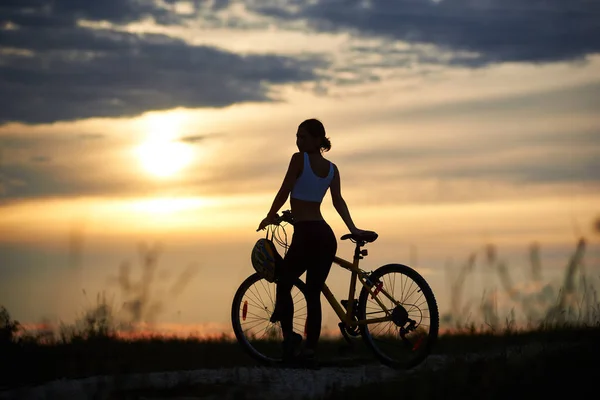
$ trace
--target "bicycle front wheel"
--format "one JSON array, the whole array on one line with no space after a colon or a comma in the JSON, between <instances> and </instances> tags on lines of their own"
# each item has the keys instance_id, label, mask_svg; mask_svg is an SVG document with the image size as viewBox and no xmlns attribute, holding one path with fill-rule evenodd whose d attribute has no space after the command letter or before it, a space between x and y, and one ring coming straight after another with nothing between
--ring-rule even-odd
<instances>
[{"instance_id":1,"label":"bicycle front wheel","mask_svg":"<svg viewBox=\"0 0 600 400\"><path fill-rule=\"evenodd\" d=\"M237 339L247 353L255 359L265 365L274 365L282 361L282 347L283 337L280 322L273 323L269 321L274 310L276 294L276 284L261 278L258 273L254 273L241 284L234 297L231 312L232 326ZM305 285L299 278L292 288L291 294L294 304L294 310L293 325L294 331L304 334L307 314L305 291Z\"/></svg>"},{"instance_id":2,"label":"bicycle front wheel","mask_svg":"<svg viewBox=\"0 0 600 400\"><path fill-rule=\"evenodd\" d=\"M361 326L361 334L365 342L381 362L393 368L406 369L414 367L423 361L428 355L432 346L437 338L439 326L439 317L437 305L433 292L423 277L410 267L399 264L388 264L377 269L370 276L370 280L375 283L371 294L365 286L361 291L359 299L359 315L361 320L387 317L387 321L372 323Z\"/></svg>"}]
</instances>

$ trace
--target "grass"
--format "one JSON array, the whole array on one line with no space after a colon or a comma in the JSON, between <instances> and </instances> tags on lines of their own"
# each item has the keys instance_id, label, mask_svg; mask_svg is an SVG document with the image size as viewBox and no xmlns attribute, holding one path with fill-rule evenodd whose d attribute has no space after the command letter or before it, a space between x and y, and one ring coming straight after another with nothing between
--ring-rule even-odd
<instances>
[{"instance_id":1,"label":"grass","mask_svg":"<svg viewBox=\"0 0 600 400\"><path fill-rule=\"evenodd\" d=\"M465 326L440 336L431 354L459 356L454 363L434 372L425 370L385 383L369 384L350 390L331 388L329 399L357 399L376 394L380 398L397 398L399 394L419 398L475 397L484 390L494 398L519 390L538 397L535 390L546 390L542 383L550 376L558 382L577 382L577 388L586 387L588 381L582 383L578 376L586 377L590 374L584 365L594 365L600 353L599 347L600 323L547 321L527 329L518 329L508 319L503 330L493 326ZM127 374L141 373L257 366L256 362L245 353L239 344L226 336L210 339L151 336L133 338L119 335L119 329L105 300L99 298L98 304L87 311L71 326L61 325L59 332L28 332L0 306L0 388L7 389L36 385L59 379L71 379L102 375L123 376ZM359 339L354 339L355 346L349 351L343 338L324 338L320 343L320 357L324 366L352 366L379 363ZM543 351L539 356L516 365L510 364L505 355L508 348L528 345L532 343L541 344L543 348L551 349L554 343L579 343L579 347L568 352ZM143 398L149 395L174 396L179 394L212 393L217 397L231 389L221 385L179 385L162 393L140 391L117 394L115 398ZM497 357L483 362L470 363L462 361L460 356L466 353L494 353ZM234 397L242 399L246 396L240 387Z\"/></svg>"},{"instance_id":2,"label":"grass","mask_svg":"<svg viewBox=\"0 0 600 400\"><path fill-rule=\"evenodd\" d=\"M594 366L600 356L600 310L595 291L584 291L582 300L577 302L576 318L563 318L562 310L567 309L566 294L579 293L573 288L575 266L580 262L583 249L580 245L569 265L565 279L566 291L559 292L558 301L553 302L556 311L536 324L530 324L524 329L517 329L513 321L507 319L505 327L499 328L498 323L478 326L454 322L457 329L440 335L432 353L458 356L452 363L437 371L423 369L386 383L368 384L349 390L332 388L328 399L360 399L375 395L380 399L407 397L419 399L453 398L504 398L515 395L540 397L549 394L554 396L561 390L572 395L592 388L597 370ZM0 390L35 385L58 379L82 378L91 376L154 372L254 366L259 365L246 354L238 343L225 337L210 339L151 336L132 338L118 335L123 328L113 317L113 310L103 297L96 306L89 309L71 326L61 325L59 332L48 331L28 332L0 305ZM359 339L355 339L355 346L350 350L342 338L323 338L320 342L320 358L325 366L347 366L379 363ZM179 393L211 393L218 397L227 391L223 385L211 385L204 387L180 385L166 393L129 393L126 398L139 398L147 396L173 396ZM506 357L507 348L538 343L545 349L537 356L514 363ZM495 353L496 357L483 361L467 362L460 356L466 353ZM551 350L555 343L579 344L570 350L558 351ZM452 303L457 308L465 308L458 299ZM244 392L240 391L234 397L244 399ZM455 293L460 294L461 287L456 286Z\"/></svg>"},{"instance_id":3,"label":"grass","mask_svg":"<svg viewBox=\"0 0 600 400\"><path fill-rule=\"evenodd\" d=\"M253 366L258 364L246 354L238 343L227 338L215 339L152 337L132 339L121 338L107 329L99 330L95 328L89 333L76 332L70 337L60 336L52 341L45 334L42 340L30 335L13 336L10 341L4 341L0 349L3 355L0 363L4 371L0 375L0 387L8 388L38 384L62 378L82 378L97 375L116 375L134 373ZM456 354L490 352L501 352L511 346L519 346L535 343L550 345L554 343L593 343L600 335L600 324L593 326L576 326L572 325L542 326L535 330L519 331L508 329L502 332L484 331L465 331L440 336L432 354ZM329 338L320 341L320 355L324 365L347 366L379 363L359 339L351 351L346 348L345 340ZM5 324L5 331L14 332L19 323L8 318L9 324Z\"/></svg>"},{"instance_id":4,"label":"grass","mask_svg":"<svg viewBox=\"0 0 600 400\"><path fill-rule=\"evenodd\" d=\"M418 399L446 399L450 398L473 399L542 398L548 396L552 398L568 394L569 399L595 392L598 373L597 361L600 356L600 344L597 339L600 329L594 329L580 339L579 346L567 350L557 351L546 350L536 356L516 362L512 361L503 354L494 358L468 362L459 358L437 371L425 370L383 383L368 384L349 390L334 390L326 398L330 400L375 398L382 400L403 398Z\"/></svg>"}]
</instances>

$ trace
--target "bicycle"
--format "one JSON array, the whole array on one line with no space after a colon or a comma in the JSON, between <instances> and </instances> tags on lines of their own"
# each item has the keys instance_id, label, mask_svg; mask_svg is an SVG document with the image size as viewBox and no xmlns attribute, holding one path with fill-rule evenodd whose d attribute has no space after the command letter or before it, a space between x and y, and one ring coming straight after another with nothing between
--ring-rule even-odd
<instances>
[{"instance_id":1,"label":"bicycle","mask_svg":"<svg viewBox=\"0 0 600 400\"><path fill-rule=\"evenodd\" d=\"M338 302L326 283L321 291L341 321L337 324L345 340L352 344L350 337L360 337L380 362L392 368L409 369L421 363L428 355L437 338L439 326L439 315L435 296L425 279L413 269L403 264L386 264L369 273L359 268L359 261L368 255L368 250L362 249L369 241L351 234L344 234L340 240L349 239L356 244L352 262L336 256L333 263L351 272L348 299ZM283 340L280 324L269 322L275 304L276 282L271 283L262 278L257 272L244 280L234 295L231 313L233 329L239 344L257 361L270 367L281 364L281 346L274 346ZM292 289L292 297L294 301L294 331L304 331L306 316L305 283L298 278ZM276 241L287 250L287 234L285 244L276 234L279 228L284 228L283 222L293 225L292 211L287 210L277 216L272 228L267 230L267 238ZM406 290L408 296L399 300L395 299L396 274L399 278L402 296ZM359 297L355 299L357 281L363 284Z\"/></svg>"}]
</instances>

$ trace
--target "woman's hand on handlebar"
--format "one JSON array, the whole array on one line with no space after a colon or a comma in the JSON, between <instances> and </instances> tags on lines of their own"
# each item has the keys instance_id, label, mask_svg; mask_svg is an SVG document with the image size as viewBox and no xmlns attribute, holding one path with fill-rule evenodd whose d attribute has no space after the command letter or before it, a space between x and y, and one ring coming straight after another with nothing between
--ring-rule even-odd
<instances>
[{"instance_id":1,"label":"woman's hand on handlebar","mask_svg":"<svg viewBox=\"0 0 600 400\"><path fill-rule=\"evenodd\" d=\"M257 230L257 231L264 230L268 225L273 224L277 222L277 214L273 215L268 215L261 221Z\"/></svg>"}]
</instances>

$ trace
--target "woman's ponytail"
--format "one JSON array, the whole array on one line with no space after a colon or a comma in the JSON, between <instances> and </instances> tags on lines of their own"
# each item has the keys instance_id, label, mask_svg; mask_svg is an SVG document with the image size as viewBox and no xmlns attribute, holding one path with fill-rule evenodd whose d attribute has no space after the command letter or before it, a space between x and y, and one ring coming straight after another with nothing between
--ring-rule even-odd
<instances>
[{"instance_id":1,"label":"woman's ponytail","mask_svg":"<svg viewBox=\"0 0 600 400\"><path fill-rule=\"evenodd\" d=\"M321 147L322 151L329 151L331 148L331 143L329 138L325 137L322 138Z\"/></svg>"}]
</instances>

